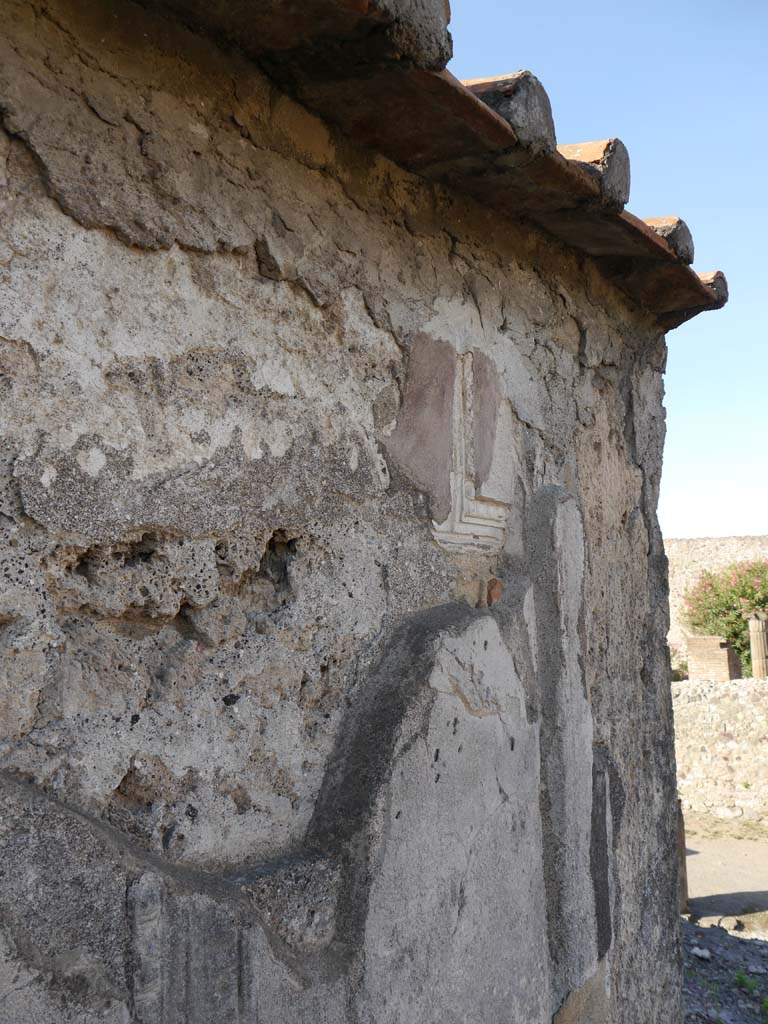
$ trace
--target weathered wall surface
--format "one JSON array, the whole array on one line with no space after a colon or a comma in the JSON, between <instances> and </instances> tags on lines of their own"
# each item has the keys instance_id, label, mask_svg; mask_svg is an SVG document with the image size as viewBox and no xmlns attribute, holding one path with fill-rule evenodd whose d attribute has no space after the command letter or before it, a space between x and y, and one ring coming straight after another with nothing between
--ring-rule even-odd
<instances>
[{"instance_id":1,"label":"weathered wall surface","mask_svg":"<svg viewBox=\"0 0 768 1024\"><path fill-rule=\"evenodd\" d=\"M684 598L687 591L693 586L704 571L717 571L734 562L768 559L768 537L745 537L675 539L665 539L664 544L669 563L669 588L670 620L669 643L675 646L683 657L686 652L684 610Z\"/></svg>"},{"instance_id":2,"label":"weathered wall surface","mask_svg":"<svg viewBox=\"0 0 768 1024\"><path fill-rule=\"evenodd\" d=\"M765 681L746 679L720 683L688 681L673 684L678 784L684 810L725 819L742 819L768 827L768 685Z\"/></svg>"},{"instance_id":3,"label":"weathered wall surface","mask_svg":"<svg viewBox=\"0 0 768 1024\"><path fill-rule=\"evenodd\" d=\"M17 1024L240 1022L543 1022L573 1020L668 1024L679 1019L671 704L662 639L667 630L663 550L655 515L661 456L663 338L580 258L351 146L271 86L254 68L135 6L3 2L0 71L0 282L2 595L0 599L2 1011Z\"/></svg>"}]
</instances>

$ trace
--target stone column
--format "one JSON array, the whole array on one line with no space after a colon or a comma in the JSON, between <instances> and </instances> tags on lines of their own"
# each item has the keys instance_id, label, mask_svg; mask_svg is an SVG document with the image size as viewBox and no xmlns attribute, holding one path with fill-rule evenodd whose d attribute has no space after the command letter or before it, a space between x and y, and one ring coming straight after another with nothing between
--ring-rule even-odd
<instances>
[{"instance_id":1,"label":"stone column","mask_svg":"<svg viewBox=\"0 0 768 1024\"><path fill-rule=\"evenodd\" d=\"M753 678L760 679L768 679L768 616L762 612L749 617L749 628L750 648Z\"/></svg>"}]
</instances>

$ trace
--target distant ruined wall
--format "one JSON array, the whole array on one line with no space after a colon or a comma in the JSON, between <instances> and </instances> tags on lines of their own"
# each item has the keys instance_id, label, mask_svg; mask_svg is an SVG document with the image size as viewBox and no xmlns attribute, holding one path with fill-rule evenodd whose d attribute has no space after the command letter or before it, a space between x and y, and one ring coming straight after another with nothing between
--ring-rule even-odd
<instances>
[{"instance_id":1,"label":"distant ruined wall","mask_svg":"<svg viewBox=\"0 0 768 1024\"><path fill-rule=\"evenodd\" d=\"M697 581L704 571L717 571L736 561L748 561L768 558L768 536L753 537L737 537L678 539L664 539L664 545L669 563L669 592L670 618L669 643L677 648L683 656L686 652L684 609L684 598L686 593Z\"/></svg>"},{"instance_id":2,"label":"distant ruined wall","mask_svg":"<svg viewBox=\"0 0 768 1024\"><path fill-rule=\"evenodd\" d=\"M609 1021L613 1024L670 1024L680 1020L671 696L667 679L665 561L656 515L663 435L664 337L581 256L352 146L278 90L252 64L138 5L3 1L0 47L0 431L0 762L0 1017L16 1024L288 1024Z\"/></svg>"},{"instance_id":3,"label":"distant ruined wall","mask_svg":"<svg viewBox=\"0 0 768 1024\"><path fill-rule=\"evenodd\" d=\"M768 682L748 679L720 683L688 681L673 684L678 784L684 810L724 819L738 819L768 827Z\"/></svg>"}]
</instances>

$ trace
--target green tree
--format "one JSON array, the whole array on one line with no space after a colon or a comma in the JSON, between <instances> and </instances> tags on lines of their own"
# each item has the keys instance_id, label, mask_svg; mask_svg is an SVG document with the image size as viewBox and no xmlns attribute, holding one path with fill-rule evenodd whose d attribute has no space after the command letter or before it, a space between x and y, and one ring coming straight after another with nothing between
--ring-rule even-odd
<instances>
[{"instance_id":1,"label":"green tree","mask_svg":"<svg viewBox=\"0 0 768 1024\"><path fill-rule=\"evenodd\" d=\"M729 641L741 660L743 672L747 676L751 676L748 618L757 611L768 615L768 561L735 562L719 572L704 572L685 596L685 619L693 632L703 635L719 635Z\"/></svg>"}]
</instances>

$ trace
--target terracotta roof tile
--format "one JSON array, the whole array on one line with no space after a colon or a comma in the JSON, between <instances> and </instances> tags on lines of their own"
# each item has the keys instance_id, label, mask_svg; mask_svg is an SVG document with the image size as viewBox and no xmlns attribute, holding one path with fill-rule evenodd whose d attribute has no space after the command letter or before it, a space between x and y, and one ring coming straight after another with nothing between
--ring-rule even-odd
<instances>
[{"instance_id":1,"label":"terracotta roof tile","mask_svg":"<svg viewBox=\"0 0 768 1024\"><path fill-rule=\"evenodd\" d=\"M147 0L172 10L198 29L234 42L258 58L285 89L359 143L374 148L408 170L469 195L504 215L527 218L561 241L595 259L602 273L669 330L703 310L719 308L727 301L727 286L721 273L699 276L688 265L694 254L689 230L679 218L658 218L645 222L622 210L629 193L629 157L619 139L555 147L555 133L549 101L541 83L529 71L461 83L443 67L451 48L443 3L407 5L398 0L307 0L299 5L270 0L258 4L220 0Z\"/></svg>"},{"instance_id":2,"label":"terracotta roof tile","mask_svg":"<svg viewBox=\"0 0 768 1024\"><path fill-rule=\"evenodd\" d=\"M646 219L645 223L668 242L680 260L687 264L692 264L694 257L694 245L691 233L687 225L681 218L672 216Z\"/></svg>"},{"instance_id":3,"label":"terracotta roof tile","mask_svg":"<svg viewBox=\"0 0 768 1024\"><path fill-rule=\"evenodd\" d=\"M541 83L530 71L523 70L512 74L495 78L475 79L463 83L469 90L503 118L513 129L519 143L535 151L550 152L556 147L555 128L549 98Z\"/></svg>"},{"instance_id":4,"label":"terracotta roof tile","mask_svg":"<svg viewBox=\"0 0 768 1024\"><path fill-rule=\"evenodd\" d=\"M612 138L606 140L557 146L558 152L567 159L580 164L590 173L596 176L600 182L602 195L605 202L620 209L628 202L630 193L630 167L629 154L621 139Z\"/></svg>"},{"instance_id":5,"label":"terracotta roof tile","mask_svg":"<svg viewBox=\"0 0 768 1024\"><path fill-rule=\"evenodd\" d=\"M727 301L729 296L728 286L726 278L722 271L716 271L699 274L698 276L702 283L718 296L720 306L724 305Z\"/></svg>"}]
</instances>

